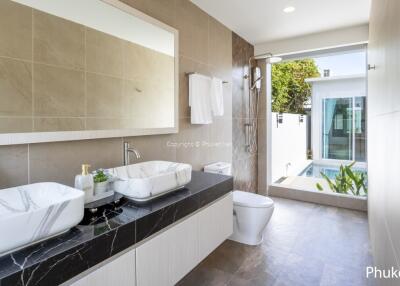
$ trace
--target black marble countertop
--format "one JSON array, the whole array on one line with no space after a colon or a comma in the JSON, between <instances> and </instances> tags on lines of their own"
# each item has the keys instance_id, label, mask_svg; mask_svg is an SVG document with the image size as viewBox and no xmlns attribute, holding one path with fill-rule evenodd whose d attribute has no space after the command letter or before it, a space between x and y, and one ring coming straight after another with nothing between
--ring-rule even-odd
<instances>
[{"instance_id":1,"label":"black marble countertop","mask_svg":"<svg viewBox=\"0 0 400 286\"><path fill-rule=\"evenodd\" d=\"M191 182L183 189L143 205L138 205L128 200L123 200L118 206L102 210L101 214L95 219L86 223L83 222L66 233L4 256L0 258L0 286L32 286L36 285L53 286L58 285L70 279L101 262L141 241L171 224L223 196L233 189L233 177L193 171Z\"/></svg>"}]
</instances>

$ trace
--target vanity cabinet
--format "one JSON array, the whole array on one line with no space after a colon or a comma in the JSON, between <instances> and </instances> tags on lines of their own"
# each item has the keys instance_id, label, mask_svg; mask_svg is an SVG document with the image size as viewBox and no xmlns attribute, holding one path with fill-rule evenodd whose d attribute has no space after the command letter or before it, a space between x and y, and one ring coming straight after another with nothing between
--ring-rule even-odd
<instances>
[{"instance_id":1,"label":"vanity cabinet","mask_svg":"<svg viewBox=\"0 0 400 286\"><path fill-rule=\"evenodd\" d=\"M125 286L136 286L136 282L135 261L136 256L135 254L136 250L133 249L105 265L95 270L86 276L75 282L70 286L108 286L112 285Z\"/></svg>"},{"instance_id":2,"label":"vanity cabinet","mask_svg":"<svg viewBox=\"0 0 400 286\"><path fill-rule=\"evenodd\" d=\"M229 194L217 201L207 206L198 212L186 218L162 232L155 235L134 249L119 257L104 266L99 268L80 280L71 285L75 286L107 286L111 285L126 286L165 286L174 285L178 282L225 240L232 234L233 224L233 208L232 193Z\"/></svg>"},{"instance_id":3,"label":"vanity cabinet","mask_svg":"<svg viewBox=\"0 0 400 286\"><path fill-rule=\"evenodd\" d=\"M179 281L232 234L233 228L233 210L232 193L228 195L216 202L206 207L192 216L175 225L166 231L138 247L136 256L137 268L137 286L147 286L174 285Z\"/></svg>"}]
</instances>

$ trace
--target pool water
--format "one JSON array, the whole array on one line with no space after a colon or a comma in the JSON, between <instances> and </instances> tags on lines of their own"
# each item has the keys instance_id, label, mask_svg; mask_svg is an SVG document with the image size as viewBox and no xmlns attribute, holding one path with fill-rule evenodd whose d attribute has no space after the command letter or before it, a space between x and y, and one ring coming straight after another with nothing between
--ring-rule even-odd
<instances>
[{"instance_id":1,"label":"pool water","mask_svg":"<svg viewBox=\"0 0 400 286\"><path fill-rule=\"evenodd\" d=\"M313 163L312 162L305 170L300 173L300 176L307 177L309 177L322 178L321 173L321 172L331 179L335 179L336 176L339 172L339 168L341 167L336 166L332 166L320 165ZM355 172L360 172L366 174L367 174L367 170L364 168L353 168L351 169Z\"/></svg>"}]
</instances>

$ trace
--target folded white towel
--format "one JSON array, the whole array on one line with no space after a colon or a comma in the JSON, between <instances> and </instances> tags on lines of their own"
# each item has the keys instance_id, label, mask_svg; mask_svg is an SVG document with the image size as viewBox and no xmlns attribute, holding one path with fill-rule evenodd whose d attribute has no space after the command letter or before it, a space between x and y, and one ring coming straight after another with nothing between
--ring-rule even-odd
<instances>
[{"instance_id":1,"label":"folded white towel","mask_svg":"<svg viewBox=\"0 0 400 286\"><path fill-rule=\"evenodd\" d=\"M212 112L210 95L211 85L211 79L205 76L198 74L191 74L189 77L189 104L191 108L191 124L212 124Z\"/></svg>"},{"instance_id":2,"label":"folded white towel","mask_svg":"<svg viewBox=\"0 0 400 286\"><path fill-rule=\"evenodd\" d=\"M213 79L212 77L211 88L211 103L212 111L214 116L223 116L224 114L224 110L223 89L223 81L220 79L214 77Z\"/></svg>"}]
</instances>

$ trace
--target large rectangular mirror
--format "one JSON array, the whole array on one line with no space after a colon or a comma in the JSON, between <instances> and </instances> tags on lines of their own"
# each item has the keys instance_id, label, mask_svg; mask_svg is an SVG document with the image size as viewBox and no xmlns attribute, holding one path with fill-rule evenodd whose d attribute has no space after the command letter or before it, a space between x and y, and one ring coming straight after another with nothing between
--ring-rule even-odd
<instances>
[{"instance_id":1,"label":"large rectangular mirror","mask_svg":"<svg viewBox=\"0 0 400 286\"><path fill-rule=\"evenodd\" d=\"M116 0L0 0L0 145L129 136L171 133L178 132L178 31Z\"/></svg>"}]
</instances>

